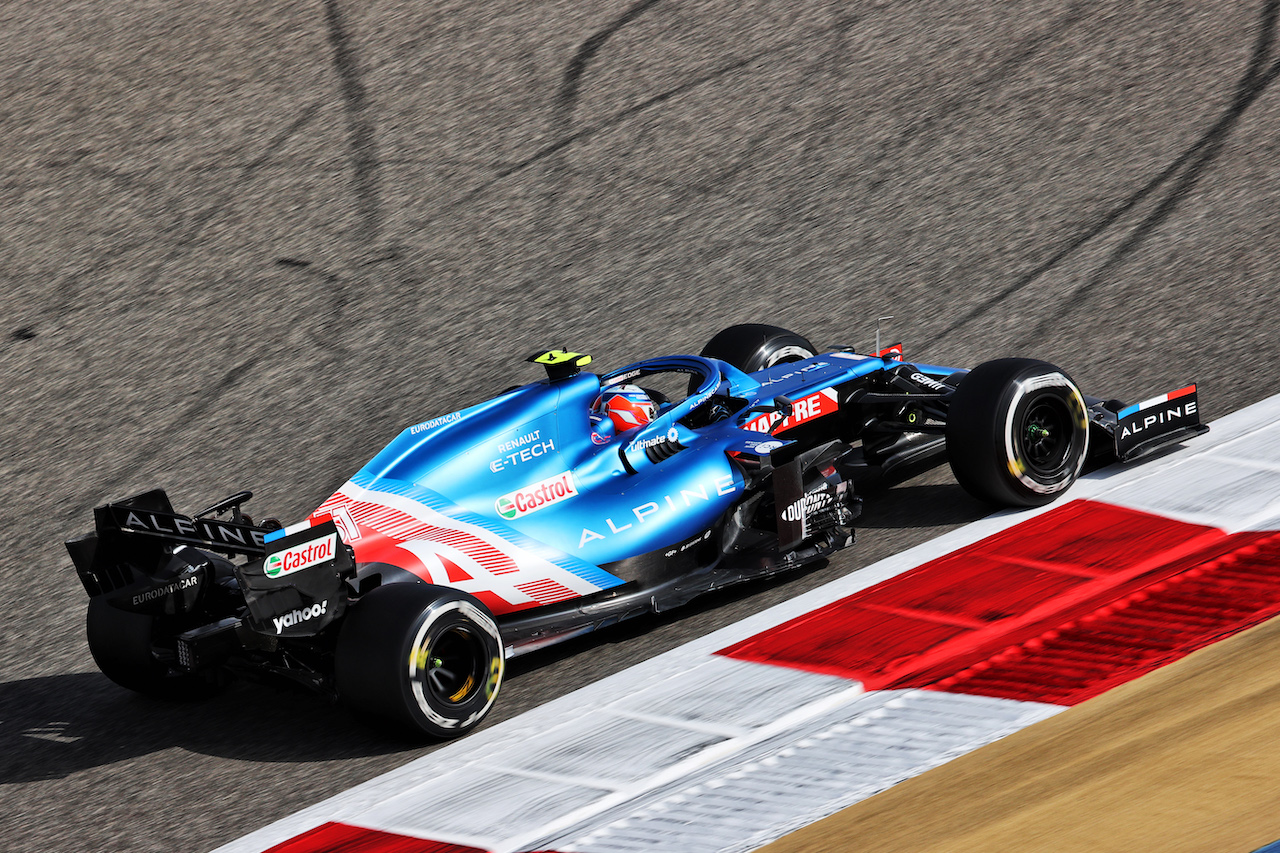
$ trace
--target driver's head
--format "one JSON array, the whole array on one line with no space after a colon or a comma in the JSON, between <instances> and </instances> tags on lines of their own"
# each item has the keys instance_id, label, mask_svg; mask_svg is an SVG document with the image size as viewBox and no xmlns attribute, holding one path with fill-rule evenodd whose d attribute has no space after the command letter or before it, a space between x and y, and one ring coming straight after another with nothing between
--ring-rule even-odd
<instances>
[{"instance_id":1,"label":"driver's head","mask_svg":"<svg viewBox=\"0 0 1280 853\"><path fill-rule=\"evenodd\" d=\"M592 423L602 425L606 420L610 423L614 432L619 434L635 428L647 425L658 414L658 406L644 390L635 385L623 384L604 388L591 406Z\"/></svg>"}]
</instances>

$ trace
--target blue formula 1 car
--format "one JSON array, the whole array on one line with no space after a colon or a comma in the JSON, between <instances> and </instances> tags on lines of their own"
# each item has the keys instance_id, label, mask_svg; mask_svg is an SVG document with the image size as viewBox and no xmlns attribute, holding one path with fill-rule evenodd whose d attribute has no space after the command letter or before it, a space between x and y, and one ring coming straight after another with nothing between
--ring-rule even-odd
<instances>
[{"instance_id":1,"label":"blue formula 1 car","mask_svg":"<svg viewBox=\"0 0 1280 853\"><path fill-rule=\"evenodd\" d=\"M546 378L406 429L307 518L287 527L271 519L256 525L241 509L251 493L242 491L194 515L177 514L161 489L98 507L94 532L66 543L90 599L86 624L90 649L103 673L125 687L158 696L193 696L215 690L235 674L291 679L419 733L450 738L479 724L496 699L507 658L638 615L670 609L710 590L804 566L852 543L864 488L948 459L958 482L970 493L997 506L1034 506L1052 501L1070 487L1088 461L1134 460L1201 431L1195 385L1133 406L1084 396L1063 370L1038 360L1000 359L966 370L905 362L898 346L870 355L846 349L820 352L802 336L769 325L725 328L698 355L655 357L600 376L584 371L590 357L556 349L530 358L546 369Z\"/></svg>"}]
</instances>

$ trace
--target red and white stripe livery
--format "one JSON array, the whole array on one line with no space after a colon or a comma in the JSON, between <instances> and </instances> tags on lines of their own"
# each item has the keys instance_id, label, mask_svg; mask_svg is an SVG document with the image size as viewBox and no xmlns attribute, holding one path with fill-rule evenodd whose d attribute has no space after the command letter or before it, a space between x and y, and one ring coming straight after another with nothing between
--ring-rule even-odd
<instances>
[{"instance_id":1,"label":"red and white stripe livery","mask_svg":"<svg viewBox=\"0 0 1280 853\"><path fill-rule=\"evenodd\" d=\"M312 513L312 522L332 517L345 543L354 547L357 563L383 562L405 569L426 582L456 588L477 597L496 615L586 595L601 588L531 551L521 547L477 525L449 517L409 497L367 489L349 481Z\"/></svg>"}]
</instances>

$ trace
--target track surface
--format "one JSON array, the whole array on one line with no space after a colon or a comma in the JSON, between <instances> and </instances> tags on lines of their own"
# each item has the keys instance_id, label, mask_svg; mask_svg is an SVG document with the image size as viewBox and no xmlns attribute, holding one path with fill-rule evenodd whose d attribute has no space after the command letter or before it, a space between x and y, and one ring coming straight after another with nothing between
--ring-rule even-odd
<instances>
[{"instance_id":1,"label":"track surface","mask_svg":"<svg viewBox=\"0 0 1280 853\"><path fill-rule=\"evenodd\" d=\"M0 4L0 273L6 309L0 333L0 474L7 486L0 636L0 833L9 849L204 850L421 754L303 696L244 686L209 704L173 708L133 698L95 673L82 638L83 596L60 541L87 528L94 504L164 484L180 507L193 510L243 486L257 492L250 509L295 519L310 509L404 425L473 402L537 373L520 359L545 344L593 352L604 369L656 353L695 350L729 322L776 321L825 344L871 345L876 316L895 314L888 333L926 362L968 364L1005 354L1033 355L1063 364L1089 393L1133 399L1197 380L1210 418L1266 396L1280 352L1278 93L1280 0L1204 3L855 2L411 3L398 0L117 4L88 0L52 9L33 1ZM985 513L941 470L870 503L860 545L825 567L768 588L754 587L521 664L498 705L499 720Z\"/></svg>"}]
</instances>

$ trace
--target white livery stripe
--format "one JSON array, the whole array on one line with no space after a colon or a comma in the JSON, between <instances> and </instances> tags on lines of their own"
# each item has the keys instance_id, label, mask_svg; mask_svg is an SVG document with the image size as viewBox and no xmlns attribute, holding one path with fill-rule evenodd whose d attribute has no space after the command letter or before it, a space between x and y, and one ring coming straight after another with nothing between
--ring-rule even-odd
<instances>
[{"instance_id":1,"label":"white livery stripe","mask_svg":"<svg viewBox=\"0 0 1280 853\"><path fill-rule=\"evenodd\" d=\"M538 603L549 603L599 591L598 586L539 555L522 548L477 525L449 517L408 497L367 489L349 481L316 513L331 512L343 507L357 523L389 538L433 573L433 582L444 583L445 576L435 577L433 567L441 557L467 569L471 579L447 581L449 585L473 594L491 593L514 609Z\"/></svg>"}]
</instances>

